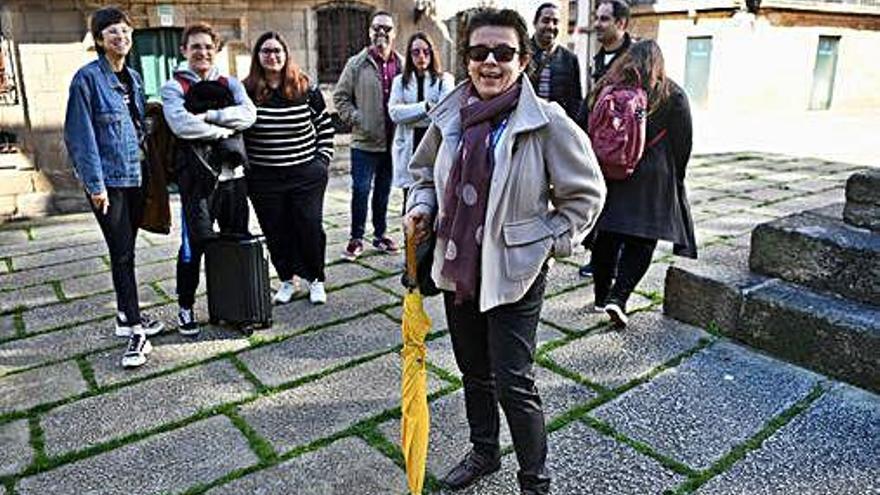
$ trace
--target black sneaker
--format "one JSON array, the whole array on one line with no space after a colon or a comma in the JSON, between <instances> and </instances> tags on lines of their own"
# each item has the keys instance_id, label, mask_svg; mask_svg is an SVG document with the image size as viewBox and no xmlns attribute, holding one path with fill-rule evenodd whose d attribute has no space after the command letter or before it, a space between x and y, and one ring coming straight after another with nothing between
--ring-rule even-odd
<instances>
[{"instance_id":1,"label":"black sneaker","mask_svg":"<svg viewBox=\"0 0 880 495\"><path fill-rule=\"evenodd\" d=\"M619 303L615 301L609 301L609 303L605 305L604 310L608 315L612 321L615 327L620 328L626 327L628 320L625 310L625 304Z\"/></svg>"},{"instance_id":2,"label":"black sneaker","mask_svg":"<svg viewBox=\"0 0 880 495\"><path fill-rule=\"evenodd\" d=\"M483 477L499 470L501 466L499 457L495 456L488 457L480 454L473 449L467 453L465 457L442 478L441 483L446 487L454 491L463 489L471 485Z\"/></svg>"},{"instance_id":3,"label":"black sneaker","mask_svg":"<svg viewBox=\"0 0 880 495\"><path fill-rule=\"evenodd\" d=\"M399 251L399 247L395 241L391 238L386 236L382 236L384 237L374 239L372 242L374 248L381 252L392 254Z\"/></svg>"},{"instance_id":4,"label":"black sneaker","mask_svg":"<svg viewBox=\"0 0 880 495\"><path fill-rule=\"evenodd\" d=\"M193 308L183 308L181 307L178 313L178 330L181 335L188 336L195 336L199 335L200 331L199 323L196 319Z\"/></svg>"},{"instance_id":5,"label":"black sneaker","mask_svg":"<svg viewBox=\"0 0 880 495\"><path fill-rule=\"evenodd\" d=\"M592 277L593 273L593 268L590 261L580 267L578 271L580 277L589 278L587 277Z\"/></svg>"},{"instance_id":6,"label":"black sneaker","mask_svg":"<svg viewBox=\"0 0 880 495\"><path fill-rule=\"evenodd\" d=\"M130 324L118 316L116 318L115 336L120 337L128 338L135 332L141 331L148 336L153 336L160 333L164 330L164 324L160 321L151 318L143 312L139 324Z\"/></svg>"},{"instance_id":7,"label":"black sneaker","mask_svg":"<svg viewBox=\"0 0 880 495\"><path fill-rule=\"evenodd\" d=\"M146 363L147 356L152 350L152 346L144 333L135 332L131 335L127 349L122 358L121 365L125 368L132 368L141 366Z\"/></svg>"}]
</instances>

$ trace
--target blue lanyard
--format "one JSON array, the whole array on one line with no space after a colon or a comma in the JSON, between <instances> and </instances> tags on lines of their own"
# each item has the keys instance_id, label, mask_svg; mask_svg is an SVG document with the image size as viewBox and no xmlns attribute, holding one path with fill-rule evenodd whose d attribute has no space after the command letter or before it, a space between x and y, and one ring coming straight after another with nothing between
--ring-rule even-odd
<instances>
[{"instance_id":1,"label":"blue lanyard","mask_svg":"<svg viewBox=\"0 0 880 495\"><path fill-rule=\"evenodd\" d=\"M498 143L508 123L508 118L506 118L492 131L490 141L490 151L494 149Z\"/></svg>"}]
</instances>

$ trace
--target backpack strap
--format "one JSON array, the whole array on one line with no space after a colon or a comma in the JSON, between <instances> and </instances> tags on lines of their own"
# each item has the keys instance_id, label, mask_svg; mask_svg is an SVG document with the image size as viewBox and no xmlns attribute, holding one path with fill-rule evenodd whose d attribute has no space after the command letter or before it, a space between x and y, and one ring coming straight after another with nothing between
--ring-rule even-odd
<instances>
[{"instance_id":1,"label":"backpack strap","mask_svg":"<svg viewBox=\"0 0 880 495\"><path fill-rule=\"evenodd\" d=\"M667 134L667 128L666 130L665 128L660 131L647 143L645 147L646 149L652 147L661 141Z\"/></svg>"}]
</instances>

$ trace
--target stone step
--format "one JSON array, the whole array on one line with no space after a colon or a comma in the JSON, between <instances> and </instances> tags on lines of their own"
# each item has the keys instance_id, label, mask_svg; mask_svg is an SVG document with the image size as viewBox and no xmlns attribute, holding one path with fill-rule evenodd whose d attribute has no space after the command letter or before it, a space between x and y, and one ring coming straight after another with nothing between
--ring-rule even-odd
<instances>
[{"instance_id":1,"label":"stone step","mask_svg":"<svg viewBox=\"0 0 880 495\"><path fill-rule=\"evenodd\" d=\"M826 292L832 292L854 300L880 306L880 235L870 230L854 227L840 220L805 212L757 226L752 234L749 265L752 271Z\"/></svg>"},{"instance_id":2,"label":"stone step","mask_svg":"<svg viewBox=\"0 0 880 495\"><path fill-rule=\"evenodd\" d=\"M846 299L750 272L746 268L697 263L671 266L667 273L664 300L664 313L671 317L704 328L712 328L728 336L798 364L875 391L880 391L880 307Z\"/></svg>"},{"instance_id":3,"label":"stone step","mask_svg":"<svg viewBox=\"0 0 880 495\"><path fill-rule=\"evenodd\" d=\"M880 169L872 169L853 174L848 178L846 186L846 206L844 212L844 220L851 225L870 229L876 231L880 231Z\"/></svg>"}]
</instances>

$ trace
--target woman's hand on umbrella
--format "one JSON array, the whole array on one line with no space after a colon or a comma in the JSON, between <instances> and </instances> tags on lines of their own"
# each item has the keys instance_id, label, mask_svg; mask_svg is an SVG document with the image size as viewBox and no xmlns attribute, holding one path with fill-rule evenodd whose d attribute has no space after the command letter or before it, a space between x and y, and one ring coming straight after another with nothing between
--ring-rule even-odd
<instances>
[{"instance_id":1,"label":"woman's hand on umbrella","mask_svg":"<svg viewBox=\"0 0 880 495\"><path fill-rule=\"evenodd\" d=\"M404 228L406 233L412 237L417 245L427 240L431 233L432 227L431 223L432 215L428 208L423 205L418 205L408 212L404 218Z\"/></svg>"}]
</instances>

